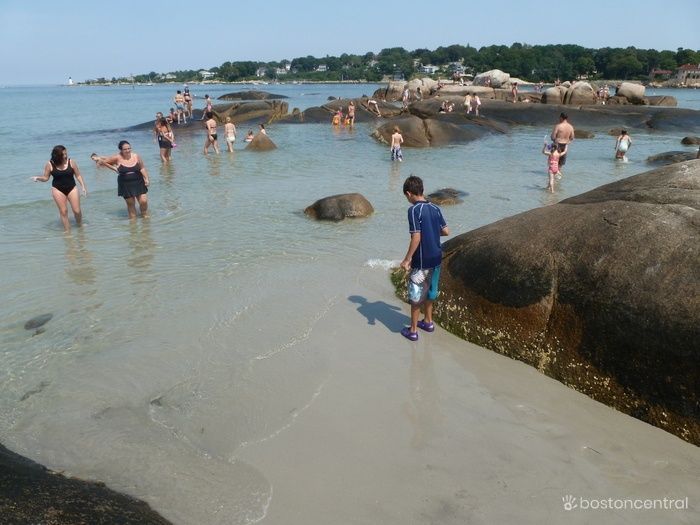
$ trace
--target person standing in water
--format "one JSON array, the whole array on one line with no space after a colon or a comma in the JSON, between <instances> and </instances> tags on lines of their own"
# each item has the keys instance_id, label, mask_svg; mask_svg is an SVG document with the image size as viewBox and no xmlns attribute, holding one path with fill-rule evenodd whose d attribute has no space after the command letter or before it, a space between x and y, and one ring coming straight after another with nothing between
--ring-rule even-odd
<instances>
[{"instance_id":1,"label":"person standing in water","mask_svg":"<svg viewBox=\"0 0 700 525\"><path fill-rule=\"evenodd\" d=\"M615 158L625 161L627 160L626 154L632 144L632 140L627 131L623 129L620 133L616 140L615 149Z\"/></svg>"},{"instance_id":2,"label":"person standing in water","mask_svg":"<svg viewBox=\"0 0 700 525\"><path fill-rule=\"evenodd\" d=\"M79 182L83 196L87 196L87 189L76 162L69 158L66 148L62 145L56 145L51 152L51 158L44 167L43 176L31 177L34 182L47 182L52 176L52 196L59 210L60 218L66 232L70 231L67 207L69 203L77 226L82 225L82 214L80 206L80 196L76 185L75 178Z\"/></svg>"},{"instance_id":3,"label":"person standing in water","mask_svg":"<svg viewBox=\"0 0 700 525\"><path fill-rule=\"evenodd\" d=\"M561 178L559 168L561 157L566 154L566 146L561 153L555 144L548 145L545 141L543 148L542 153L548 157L548 184L546 189L552 193L554 192L555 178Z\"/></svg>"},{"instance_id":4,"label":"person standing in water","mask_svg":"<svg viewBox=\"0 0 700 525\"><path fill-rule=\"evenodd\" d=\"M402 154L401 145L403 142L403 138L401 134L400 130L398 126L394 126L392 135L391 140L391 149L390 147L391 155L391 160L394 161L399 160L397 161L402 162L403 158Z\"/></svg>"},{"instance_id":5,"label":"person standing in water","mask_svg":"<svg viewBox=\"0 0 700 525\"><path fill-rule=\"evenodd\" d=\"M551 139L556 145L561 155L559 159L559 174L562 175L561 168L565 165L567 157L568 146L574 139L574 128L568 121L568 115L563 112L560 115L559 122L553 129L551 135Z\"/></svg>"},{"instance_id":6,"label":"person standing in water","mask_svg":"<svg viewBox=\"0 0 700 525\"><path fill-rule=\"evenodd\" d=\"M213 116L212 112L207 112L206 115L207 121L206 119L205 125L207 132L207 137L205 141L204 148L204 154L207 155L209 147L213 146L215 153L219 154L218 142L217 127L217 123Z\"/></svg>"},{"instance_id":7,"label":"person standing in water","mask_svg":"<svg viewBox=\"0 0 700 525\"><path fill-rule=\"evenodd\" d=\"M225 138L228 152L233 152L233 145L235 141L236 137L236 129L235 125L232 121L231 117L226 117L226 123L224 127L225 134Z\"/></svg>"},{"instance_id":8,"label":"person standing in water","mask_svg":"<svg viewBox=\"0 0 700 525\"><path fill-rule=\"evenodd\" d=\"M130 143L124 139L118 143L119 153L105 158L94 153L90 157L99 166L104 166L118 173L118 196L123 197L126 203L129 219L136 219L136 202L138 202L141 217L148 217L148 201L147 194L150 183L148 172L140 156L133 152Z\"/></svg>"}]
</instances>

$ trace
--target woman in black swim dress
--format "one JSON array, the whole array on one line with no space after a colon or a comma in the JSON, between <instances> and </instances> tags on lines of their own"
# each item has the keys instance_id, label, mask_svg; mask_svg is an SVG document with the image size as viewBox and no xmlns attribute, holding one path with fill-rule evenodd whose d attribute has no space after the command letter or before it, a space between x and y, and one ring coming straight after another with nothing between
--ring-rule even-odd
<instances>
[{"instance_id":1,"label":"woman in black swim dress","mask_svg":"<svg viewBox=\"0 0 700 525\"><path fill-rule=\"evenodd\" d=\"M92 153L91 158L99 165L107 167L118 173L118 195L125 199L129 218L136 218L136 202L138 201L141 217L148 217L148 202L147 193L150 182L148 173L141 159L136 153L132 153L131 145L124 140L118 143L119 153L108 157L102 157Z\"/></svg>"},{"instance_id":2,"label":"woman in black swim dress","mask_svg":"<svg viewBox=\"0 0 700 525\"><path fill-rule=\"evenodd\" d=\"M31 178L36 182L46 182L52 176L52 196L59 210L61 221L65 231L70 231L70 224L68 218L67 204L70 204L77 225L81 226L82 216L80 205L80 196L74 179L77 179L81 187L81 194L87 195L86 187L76 162L68 157L66 148L60 144L53 148L50 161L45 164L43 176Z\"/></svg>"}]
</instances>

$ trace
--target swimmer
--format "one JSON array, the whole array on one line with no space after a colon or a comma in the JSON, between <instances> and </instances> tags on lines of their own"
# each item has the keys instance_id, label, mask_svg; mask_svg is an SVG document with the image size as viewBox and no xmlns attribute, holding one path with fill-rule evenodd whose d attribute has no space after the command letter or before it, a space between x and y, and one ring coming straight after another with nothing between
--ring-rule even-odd
<instances>
[{"instance_id":1,"label":"swimmer","mask_svg":"<svg viewBox=\"0 0 700 525\"><path fill-rule=\"evenodd\" d=\"M254 134L252 130L249 130L246 136L245 141L246 142L251 142L254 138Z\"/></svg>"},{"instance_id":2,"label":"swimmer","mask_svg":"<svg viewBox=\"0 0 700 525\"><path fill-rule=\"evenodd\" d=\"M355 106L353 101L351 100L349 103L348 107L347 120L347 125L352 126L354 125L355 119Z\"/></svg>"},{"instance_id":3,"label":"swimmer","mask_svg":"<svg viewBox=\"0 0 700 525\"><path fill-rule=\"evenodd\" d=\"M259 125L259 132L264 135L267 135L266 129L264 124L262 123L260 124Z\"/></svg>"},{"instance_id":4,"label":"swimmer","mask_svg":"<svg viewBox=\"0 0 700 525\"><path fill-rule=\"evenodd\" d=\"M226 123L224 127L227 149L229 152L233 152L233 145L235 141L236 137L236 128L231 119L231 117L226 117Z\"/></svg>"},{"instance_id":5,"label":"swimmer","mask_svg":"<svg viewBox=\"0 0 700 525\"><path fill-rule=\"evenodd\" d=\"M70 204L76 224L80 226L82 222L82 214L80 206L80 196L77 189L75 178L80 183L82 196L87 196L87 189L76 162L68 157L67 149L61 145L56 145L51 152L51 159L45 164L43 176L32 177L33 182L47 182L52 176L52 196L59 210L60 218L66 232L70 232L70 224L68 218L67 204Z\"/></svg>"}]
</instances>

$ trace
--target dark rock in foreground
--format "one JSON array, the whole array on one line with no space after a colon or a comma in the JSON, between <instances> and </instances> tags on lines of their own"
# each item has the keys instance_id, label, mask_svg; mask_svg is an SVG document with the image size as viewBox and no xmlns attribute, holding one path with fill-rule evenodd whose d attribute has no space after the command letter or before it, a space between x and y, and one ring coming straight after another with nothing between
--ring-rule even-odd
<instances>
[{"instance_id":1,"label":"dark rock in foreground","mask_svg":"<svg viewBox=\"0 0 700 525\"><path fill-rule=\"evenodd\" d=\"M216 100L256 100L279 99L284 99L288 98L287 96L269 93L264 91L252 90L247 91L243 91L230 93L219 96Z\"/></svg>"},{"instance_id":2,"label":"dark rock in foreground","mask_svg":"<svg viewBox=\"0 0 700 525\"><path fill-rule=\"evenodd\" d=\"M681 140L681 144L686 145L700 145L700 137L695 137L687 136L689 137L685 137Z\"/></svg>"},{"instance_id":3,"label":"dark rock in foreground","mask_svg":"<svg viewBox=\"0 0 700 525\"><path fill-rule=\"evenodd\" d=\"M700 251L700 161L692 161L651 171L598 188L554 205L525 212L453 238L445 243L440 299L435 313L442 326L463 338L534 366L540 371L608 405L700 446Z\"/></svg>"},{"instance_id":4,"label":"dark rock in foreground","mask_svg":"<svg viewBox=\"0 0 700 525\"><path fill-rule=\"evenodd\" d=\"M650 164L665 165L688 161L696 158L696 152L680 151L670 151L651 156L646 159L646 162Z\"/></svg>"},{"instance_id":5,"label":"dark rock in foreground","mask_svg":"<svg viewBox=\"0 0 700 525\"><path fill-rule=\"evenodd\" d=\"M12 452L0 445L0 523L19 525L45 524L50 525L100 524L109 525L115 524L126 525L165 525L170 523L155 512L146 503L108 489L103 484L68 478L50 471L40 465Z\"/></svg>"},{"instance_id":6,"label":"dark rock in foreground","mask_svg":"<svg viewBox=\"0 0 700 525\"><path fill-rule=\"evenodd\" d=\"M358 193L350 193L348 194L342 194L326 197L317 201L305 209L304 213L313 218L320 220L340 221L346 218L351 218L366 217L372 214L374 210L371 204L365 197Z\"/></svg>"}]
</instances>

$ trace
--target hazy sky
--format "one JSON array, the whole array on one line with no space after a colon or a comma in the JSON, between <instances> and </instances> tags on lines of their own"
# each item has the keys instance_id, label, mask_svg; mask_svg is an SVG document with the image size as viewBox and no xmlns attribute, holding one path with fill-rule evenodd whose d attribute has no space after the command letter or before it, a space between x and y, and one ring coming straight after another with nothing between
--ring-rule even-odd
<instances>
[{"instance_id":1,"label":"hazy sky","mask_svg":"<svg viewBox=\"0 0 700 525\"><path fill-rule=\"evenodd\" d=\"M250 60L270 61L309 55L318 57L348 53L362 54L399 46L409 50L458 44L478 47L494 44L576 44L588 47L634 47L675 50L679 47L700 50L697 0L669 0L658 2L616 0L561 3L501 0L490 4L465 0L370 2L361 1L347 2L299 0L293 1L264 0L232 1L126 0L107 2L96 0L0 0L0 85L41 83L64 84L69 76L78 82L90 78L213 67L225 61Z\"/></svg>"}]
</instances>

